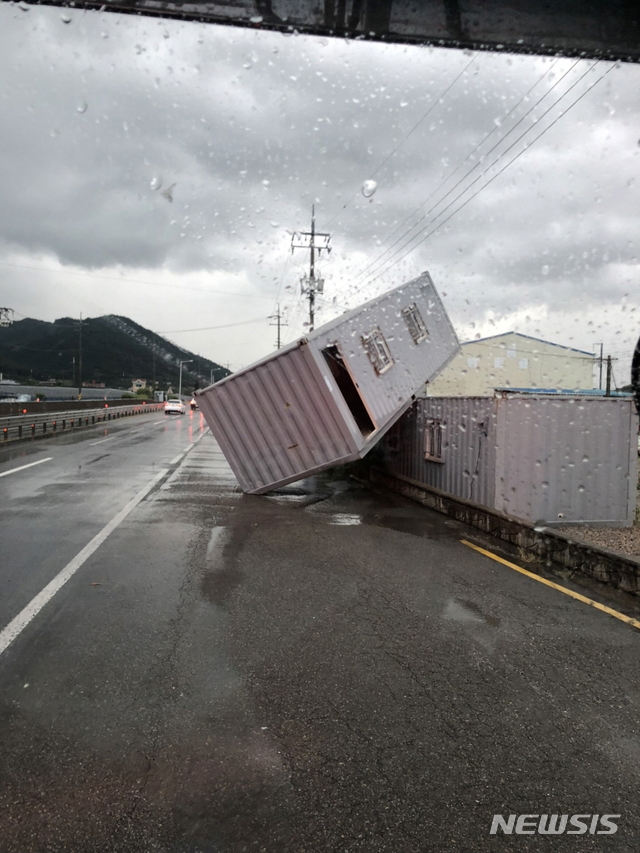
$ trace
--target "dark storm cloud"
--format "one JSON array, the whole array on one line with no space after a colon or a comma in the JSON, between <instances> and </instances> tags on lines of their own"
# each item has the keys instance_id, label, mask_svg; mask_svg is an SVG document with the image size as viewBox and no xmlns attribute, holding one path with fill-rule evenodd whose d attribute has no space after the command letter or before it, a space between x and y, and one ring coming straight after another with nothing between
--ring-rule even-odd
<instances>
[{"instance_id":1,"label":"dark storm cloud","mask_svg":"<svg viewBox=\"0 0 640 853\"><path fill-rule=\"evenodd\" d=\"M475 178L522 132L532 127L545 110L590 64L554 60L351 43L86 13L65 24L56 9L1 7L3 157L0 172L5 203L0 212L0 239L8 252L43 263L50 257L80 270L126 267L131 273L213 276L227 275L294 308L296 280L302 269L303 254L283 269L291 230L308 227L310 205L316 202L319 228L330 222L336 252L323 264L328 281L325 316L428 267L446 294L451 312L462 321L521 312L528 307L617 305L638 267L634 246L639 224L633 179L638 165L637 66L616 68L511 167L426 240L422 239L469 197L464 195L440 217L436 216L463 188L450 189L476 162ZM600 62L547 119L548 123L609 66ZM485 161L488 150L555 83L556 88ZM255 357L269 347L270 332L250 337ZM167 327L167 316L155 307L140 322ZM372 176L379 186L368 200L358 190ZM107 307L106 295L95 307L126 314L127 305ZM4 275L9 304L16 276ZM465 164L443 187L439 184L467 157ZM375 260L396 240L400 242L379 261ZM498 166L523 148L526 138ZM507 114L531 90L512 117ZM490 139L470 156L487 133ZM460 73L459 81L439 100Z\"/></svg>"}]
</instances>

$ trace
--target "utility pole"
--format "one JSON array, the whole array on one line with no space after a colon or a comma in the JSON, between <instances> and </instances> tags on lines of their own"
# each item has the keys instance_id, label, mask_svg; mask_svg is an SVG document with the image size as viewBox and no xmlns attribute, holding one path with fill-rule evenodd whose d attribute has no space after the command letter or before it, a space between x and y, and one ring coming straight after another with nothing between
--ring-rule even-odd
<instances>
[{"instance_id":1,"label":"utility pole","mask_svg":"<svg viewBox=\"0 0 640 853\"><path fill-rule=\"evenodd\" d=\"M82 399L82 314L80 314L80 318L78 328L79 333L78 342L78 395L77 399L80 400Z\"/></svg>"},{"instance_id":2,"label":"utility pole","mask_svg":"<svg viewBox=\"0 0 640 853\"><path fill-rule=\"evenodd\" d=\"M156 393L156 343L154 340L153 345L153 398L155 401Z\"/></svg>"},{"instance_id":3,"label":"utility pole","mask_svg":"<svg viewBox=\"0 0 640 853\"><path fill-rule=\"evenodd\" d=\"M179 390L178 394L180 400L181 399L182 391L182 377L183 365L187 363L191 363L195 360L192 359L188 360L184 360L180 361L179 382Z\"/></svg>"},{"instance_id":4,"label":"utility pole","mask_svg":"<svg viewBox=\"0 0 640 853\"><path fill-rule=\"evenodd\" d=\"M277 323L270 323L269 326L277 326L277 337L276 348L280 350L281 344L281 326L286 326L289 324L280 320L285 315L280 312L280 307L279 302L277 306L277 311L274 315L270 315L268 319L275 319Z\"/></svg>"},{"instance_id":5,"label":"utility pole","mask_svg":"<svg viewBox=\"0 0 640 853\"><path fill-rule=\"evenodd\" d=\"M304 276L301 280L302 293L307 295L309 303L309 330L313 332L315 320L315 294L324 292L324 279L316 277L315 268L315 259L316 251L319 257L322 251L331 252L330 244L331 234L324 232L315 232L315 207L312 205L311 232L294 232L292 239L291 248L292 254L297 247L310 251L310 271L308 276Z\"/></svg>"},{"instance_id":6,"label":"utility pole","mask_svg":"<svg viewBox=\"0 0 640 853\"><path fill-rule=\"evenodd\" d=\"M600 343L600 355L598 360L599 362L599 389L602 389L602 384L603 362L603 343Z\"/></svg>"},{"instance_id":7,"label":"utility pole","mask_svg":"<svg viewBox=\"0 0 640 853\"><path fill-rule=\"evenodd\" d=\"M607 358L606 384L606 391L605 396L611 396L611 384L612 362L610 354Z\"/></svg>"}]
</instances>

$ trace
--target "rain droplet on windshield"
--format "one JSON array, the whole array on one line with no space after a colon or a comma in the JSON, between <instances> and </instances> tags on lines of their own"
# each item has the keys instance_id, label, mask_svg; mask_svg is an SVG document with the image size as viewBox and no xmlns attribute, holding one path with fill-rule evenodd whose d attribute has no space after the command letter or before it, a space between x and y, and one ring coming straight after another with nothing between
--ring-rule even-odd
<instances>
[{"instance_id":1,"label":"rain droplet on windshield","mask_svg":"<svg viewBox=\"0 0 640 853\"><path fill-rule=\"evenodd\" d=\"M362 186L362 194L365 198L369 198L373 196L376 191L377 187L377 183L373 180L366 180Z\"/></svg>"},{"instance_id":2,"label":"rain droplet on windshield","mask_svg":"<svg viewBox=\"0 0 640 853\"><path fill-rule=\"evenodd\" d=\"M88 104L84 101L79 101L76 107L76 111L79 113L83 113L86 112Z\"/></svg>"},{"instance_id":3,"label":"rain droplet on windshield","mask_svg":"<svg viewBox=\"0 0 640 853\"><path fill-rule=\"evenodd\" d=\"M162 178L158 175L153 177L150 182L150 186L152 190L159 190L162 185Z\"/></svg>"}]
</instances>

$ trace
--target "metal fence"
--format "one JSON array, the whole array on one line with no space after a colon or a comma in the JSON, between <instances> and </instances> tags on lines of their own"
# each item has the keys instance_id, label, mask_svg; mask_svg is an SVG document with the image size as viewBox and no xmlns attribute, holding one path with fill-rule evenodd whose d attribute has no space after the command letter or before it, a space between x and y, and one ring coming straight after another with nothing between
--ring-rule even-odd
<instances>
[{"instance_id":1,"label":"metal fence","mask_svg":"<svg viewBox=\"0 0 640 853\"><path fill-rule=\"evenodd\" d=\"M163 409L163 404L149 403L112 408L92 409L44 413L40 414L30 414L0 418L0 444L23 439L39 437L77 430L79 428L108 422L136 415L157 412Z\"/></svg>"}]
</instances>

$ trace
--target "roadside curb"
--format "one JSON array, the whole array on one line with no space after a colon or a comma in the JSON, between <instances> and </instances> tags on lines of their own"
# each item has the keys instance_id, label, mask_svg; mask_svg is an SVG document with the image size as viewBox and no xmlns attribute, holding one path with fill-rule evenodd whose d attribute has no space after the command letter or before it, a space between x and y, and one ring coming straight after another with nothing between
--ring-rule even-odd
<instances>
[{"instance_id":1,"label":"roadside curb","mask_svg":"<svg viewBox=\"0 0 640 853\"><path fill-rule=\"evenodd\" d=\"M369 481L399 493L426 506L519 547L543 561L549 560L571 570L635 595L640 595L640 561L595 545L572 539L547 527L537 528L519 519L500 514L493 510L446 494L435 489L419 485L407 478L402 478L371 467L369 471Z\"/></svg>"}]
</instances>

